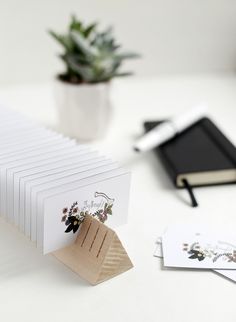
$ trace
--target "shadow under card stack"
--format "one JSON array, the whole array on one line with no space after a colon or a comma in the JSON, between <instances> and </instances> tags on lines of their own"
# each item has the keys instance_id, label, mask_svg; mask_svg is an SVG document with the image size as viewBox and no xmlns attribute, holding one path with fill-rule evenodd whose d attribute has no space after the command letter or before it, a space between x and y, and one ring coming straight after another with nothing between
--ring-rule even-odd
<instances>
[{"instance_id":1,"label":"shadow under card stack","mask_svg":"<svg viewBox=\"0 0 236 322\"><path fill-rule=\"evenodd\" d=\"M1 146L0 155L0 214L9 222L15 225L41 249L44 254L56 251L74 243L80 230L80 226L86 215L90 215L112 228L125 223L127 219L130 181L130 173L122 168L115 162L84 145L80 145L75 141L53 131L42 127L27 119L21 115L4 107L0 107L0 142Z\"/></svg>"}]
</instances>

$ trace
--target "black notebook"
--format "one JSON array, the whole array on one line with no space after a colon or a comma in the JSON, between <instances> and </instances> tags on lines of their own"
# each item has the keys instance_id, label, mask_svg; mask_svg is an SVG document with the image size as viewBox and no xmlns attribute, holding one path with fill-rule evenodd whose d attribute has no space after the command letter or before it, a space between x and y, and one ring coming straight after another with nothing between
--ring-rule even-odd
<instances>
[{"instance_id":1,"label":"black notebook","mask_svg":"<svg viewBox=\"0 0 236 322\"><path fill-rule=\"evenodd\" d=\"M232 183L236 183L236 148L215 125L209 118L204 118L195 124L169 141L154 149L155 153L160 157L172 181L177 188L187 188L190 193L193 206L197 206L197 203L192 192L191 187ZM145 131L148 131L162 122L151 122L145 122L144 125Z\"/></svg>"}]
</instances>

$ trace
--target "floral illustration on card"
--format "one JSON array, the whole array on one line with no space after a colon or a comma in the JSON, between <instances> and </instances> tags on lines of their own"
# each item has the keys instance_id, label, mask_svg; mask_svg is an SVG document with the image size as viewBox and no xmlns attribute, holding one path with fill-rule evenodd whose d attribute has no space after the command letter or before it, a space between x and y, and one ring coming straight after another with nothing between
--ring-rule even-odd
<instances>
[{"instance_id":1,"label":"floral illustration on card","mask_svg":"<svg viewBox=\"0 0 236 322\"><path fill-rule=\"evenodd\" d=\"M112 215L112 208L114 203L114 199L108 197L105 193L101 192L95 192L94 199L90 201L86 200L80 205L76 200L70 207L66 207L62 209L62 217L61 221L65 224L66 228L65 233L71 232L76 233L84 219L87 214L97 219L103 223L107 220L109 215Z\"/></svg>"},{"instance_id":2,"label":"floral illustration on card","mask_svg":"<svg viewBox=\"0 0 236 322\"><path fill-rule=\"evenodd\" d=\"M236 263L236 246L226 242L218 241L219 242L215 245L209 245L211 244L202 245L198 242L195 242L191 244L185 243L183 243L183 247L182 250L188 254L188 259L202 261L208 258L209 259L214 263L220 260L228 262L232 262Z\"/></svg>"}]
</instances>

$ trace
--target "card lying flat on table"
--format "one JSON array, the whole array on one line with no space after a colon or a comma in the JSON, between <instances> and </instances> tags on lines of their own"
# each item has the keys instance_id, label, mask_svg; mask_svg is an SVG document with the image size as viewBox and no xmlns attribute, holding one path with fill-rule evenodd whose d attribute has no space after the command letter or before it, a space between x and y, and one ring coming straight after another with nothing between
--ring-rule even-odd
<instances>
[{"instance_id":1,"label":"card lying flat on table","mask_svg":"<svg viewBox=\"0 0 236 322\"><path fill-rule=\"evenodd\" d=\"M180 267L206 269L236 269L236 237L235 233L215 231L205 227L193 225L177 225L167 229L167 230L162 237L162 247L164 259L164 265L170 267Z\"/></svg>"},{"instance_id":2,"label":"card lying flat on table","mask_svg":"<svg viewBox=\"0 0 236 322\"><path fill-rule=\"evenodd\" d=\"M221 275L226 277L231 280L236 282L236 270L234 269L225 269L217 270L215 269L212 271L216 272ZM159 237L156 242L156 248L154 254L154 256L159 258L163 259L162 243L162 239L163 238Z\"/></svg>"},{"instance_id":3,"label":"card lying flat on table","mask_svg":"<svg viewBox=\"0 0 236 322\"><path fill-rule=\"evenodd\" d=\"M83 145L79 145L75 141L53 131L44 128L28 120L24 117L6 108L0 106L0 142L1 146L0 157L0 213L10 222L14 223L20 230L40 247L44 253L52 252L73 243L79 231L80 225L84 217L88 214L113 227L125 223L127 219L130 178L130 174L119 168L118 164Z\"/></svg>"}]
</instances>

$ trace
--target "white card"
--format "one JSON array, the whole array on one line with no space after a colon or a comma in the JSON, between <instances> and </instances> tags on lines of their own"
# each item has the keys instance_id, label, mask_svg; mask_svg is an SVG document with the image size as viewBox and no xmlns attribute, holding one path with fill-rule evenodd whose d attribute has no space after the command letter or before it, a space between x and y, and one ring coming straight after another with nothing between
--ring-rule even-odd
<instances>
[{"instance_id":1,"label":"white card","mask_svg":"<svg viewBox=\"0 0 236 322\"><path fill-rule=\"evenodd\" d=\"M48 198L55 197L63 194L72 192L76 190L80 187L88 186L96 182L100 182L106 180L110 180L110 178L116 177L124 174L125 173L124 169L118 168L111 169L111 166L110 169L104 171L98 174L85 178L79 180L65 185L52 190L45 191L38 194L37 199L36 217L37 223L36 222L37 236L37 247L43 248L44 221L43 215L44 211L45 200ZM118 225L123 224L127 221L127 217L125 213L119 217L109 216L108 221L109 226L114 227Z\"/></svg>"},{"instance_id":2,"label":"white card","mask_svg":"<svg viewBox=\"0 0 236 322\"><path fill-rule=\"evenodd\" d=\"M34 131L43 130L45 131L46 130L41 127L35 126L35 124L31 122L28 122L20 120L9 120L11 121L5 120L4 123L2 119L1 121L1 125L0 129L1 139L12 137L16 136L16 134L22 134L26 133L30 131Z\"/></svg>"},{"instance_id":3,"label":"white card","mask_svg":"<svg viewBox=\"0 0 236 322\"><path fill-rule=\"evenodd\" d=\"M1 162L8 158L12 158L14 160L19 160L23 158L24 158L24 154L33 151L37 151L37 149L42 148L48 146L54 142L54 144L58 144L61 140L61 142L69 142L70 140L66 138L64 138L60 135L56 134L48 135L43 134L45 135L34 136L26 138L21 138L22 140L18 140L14 139L11 143L0 140L1 147L0 156L0 160Z\"/></svg>"},{"instance_id":4,"label":"white card","mask_svg":"<svg viewBox=\"0 0 236 322\"><path fill-rule=\"evenodd\" d=\"M214 231L209 228L195 225L183 225L170 226L162 237L162 245L164 260L164 265L168 267L180 267L206 269L236 269L236 235L232 232L226 232Z\"/></svg>"},{"instance_id":5,"label":"white card","mask_svg":"<svg viewBox=\"0 0 236 322\"><path fill-rule=\"evenodd\" d=\"M50 174L36 179L26 183L25 190L24 207L22 207L23 213L21 213L24 217L24 231L27 236L31 237L31 208L34 204L34 200L31 199L31 195L32 191L43 191L49 187L49 186L53 186L57 184L63 184L63 181L67 181L72 177L80 173L84 173L91 169L95 169L101 166L107 165L111 163L111 160L104 158L106 157L95 157L89 161L88 160L79 162L75 165L71 166L66 165L63 169L54 173L51 172Z\"/></svg>"},{"instance_id":6,"label":"white card","mask_svg":"<svg viewBox=\"0 0 236 322\"><path fill-rule=\"evenodd\" d=\"M78 187L77 189L46 199L44 204L43 219L43 250L44 254L49 253L69 245L74 242L80 230L75 228L75 221L68 224L64 216L69 214L69 209L76 210L79 216L83 211L93 215L99 212L103 216L106 205L110 204L112 211L110 214L105 213L109 225L110 218L113 222L122 223L127 219L129 193L130 173L123 173L125 174L116 176L108 179L92 183L89 185Z\"/></svg>"},{"instance_id":7,"label":"white card","mask_svg":"<svg viewBox=\"0 0 236 322\"><path fill-rule=\"evenodd\" d=\"M54 132L47 130L39 128L27 127L29 128L21 127L23 128L16 131L14 127L9 133L5 131L2 133L0 133L1 137L0 141L2 146L6 145L5 146L9 149L15 145L16 145L16 147L18 142L22 144L26 142L31 142L36 139L39 138L45 138L55 136L63 136Z\"/></svg>"},{"instance_id":8,"label":"white card","mask_svg":"<svg viewBox=\"0 0 236 322\"><path fill-rule=\"evenodd\" d=\"M40 131L39 133L33 133L31 132L26 134L26 136L21 136L17 135L17 137L14 136L11 141L7 140L0 140L1 147L0 156L1 158L4 157L23 154L24 152L37 149L37 147L41 147L44 145L48 144L54 140L58 140L60 138L61 140L66 139L63 136L53 133L49 135L44 132Z\"/></svg>"},{"instance_id":9,"label":"white card","mask_svg":"<svg viewBox=\"0 0 236 322\"><path fill-rule=\"evenodd\" d=\"M59 156L58 155L44 161L40 161L40 165L34 166L33 168L21 171L14 174L13 183L12 190L13 188L13 210L10 204L10 211L13 211L14 219L15 224L18 226L19 224L19 216L20 202L23 203L25 192L25 183L32 180L39 178L45 175L49 171L54 171L58 169L67 164L68 165L73 164L81 160L88 160L97 156L97 152L91 152L86 148L82 147L72 148L71 153L73 154L73 158L71 158L71 154L67 153Z\"/></svg>"},{"instance_id":10,"label":"white card","mask_svg":"<svg viewBox=\"0 0 236 322\"><path fill-rule=\"evenodd\" d=\"M236 270L224 269L220 270L214 270L212 271L216 272L221 275L224 276L229 279L235 282L236 282ZM156 243L156 248L154 254L155 257L161 258L163 259L162 242L161 237L159 237Z\"/></svg>"},{"instance_id":11,"label":"white card","mask_svg":"<svg viewBox=\"0 0 236 322\"><path fill-rule=\"evenodd\" d=\"M29 164L25 164L17 167L12 168L7 170L7 214L13 214L14 222L17 226L19 224L18 211L19 203L20 187L20 183L24 178L28 178L31 174L38 177L43 176L45 171L52 170L56 168L60 168L61 163L63 165L68 163L68 158L67 154L73 153L75 160L78 160L78 157L82 156L84 153L88 153L88 149L83 148L74 146L68 149L64 149L60 150L60 154L57 153L51 157L47 158L43 160L33 162Z\"/></svg>"},{"instance_id":12,"label":"white card","mask_svg":"<svg viewBox=\"0 0 236 322\"><path fill-rule=\"evenodd\" d=\"M26 160L25 159L18 162L17 163L17 167L15 163L14 166L11 162L11 166L9 170L13 170L15 171L23 169L30 169L33 165L33 167L39 165L44 165L54 161L57 160L63 159L65 155L73 153L75 153L80 150L74 143L74 142L69 140L69 141L62 144L57 144L59 145L55 147L51 147L51 149L46 151L40 155L31 156L31 157ZM13 210L12 220L14 221L14 212ZM23 231L23 227L22 225L22 229ZM9 173L12 174L12 172Z\"/></svg>"},{"instance_id":13,"label":"white card","mask_svg":"<svg viewBox=\"0 0 236 322\"><path fill-rule=\"evenodd\" d=\"M31 220L31 240L36 242L37 234L37 227L38 217L37 219L38 214L42 214L42 210L40 207L40 201L49 196L50 195L56 194L58 190L60 191L64 191L76 181L77 186L83 179L90 177L94 177L99 174L105 172L112 170L117 168L117 163L112 162L111 164L110 162L105 165L87 167L87 170L81 171L73 175L64 177L64 178L56 180L47 184L42 185L37 187L33 187L30 191L29 205L26 202L25 211L25 215L28 216L27 213L28 212L32 215L30 216ZM37 242L38 244L38 239Z\"/></svg>"},{"instance_id":14,"label":"white card","mask_svg":"<svg viewBox=\"0 0 236 322\"><path fill-rule=\"evenodd\" d=\"M15 167L19 165L29 164L32 162L36 162L47 159L55 153L60 150L64 148L65 149L68 147L75 146L74 142L69 140L65 140L62 144L56 144L55 146L55 141L52 141L52 143L48 144L44 147L36 150L21 154L15 159L14 157L0 159L0 171L1 179L0 177L1 191L1 199L0 210L2 215L6 216L6 183L7 169ZM11 221L13 221L12 217L7 218Z\"/></svg>"}]
</instances>

